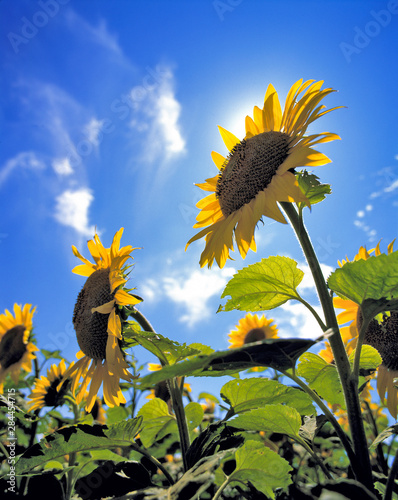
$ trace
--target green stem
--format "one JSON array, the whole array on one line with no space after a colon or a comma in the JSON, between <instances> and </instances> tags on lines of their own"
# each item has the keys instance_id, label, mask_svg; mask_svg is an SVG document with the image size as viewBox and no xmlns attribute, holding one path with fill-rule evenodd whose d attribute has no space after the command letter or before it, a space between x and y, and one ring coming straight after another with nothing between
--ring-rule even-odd
<instances>
[{"instance_id":1,"label":"green stem","mask_svg":"<svg viewBox=\"0 0 398 500\"><path fill-rule=\"evenodd\" d=\"M311 312L318 323L323 332L325 332L327 329L326 325L324 323L313 307L306 301L300 297L296 299L308 308L307 309Z\"/></svg>"},{"instance_id":2,"label":"green stem","mask_svg":"<svg viewBox=\"0 0 398 500\"><path fill-rule=\"evenodd\" d=\"M176 377L172 379L168 380L168 386L171 397L173 408L176 418L179 431L180 440L182 457L183 458L184 472L188 471L188 466L186 454L190 444L189 434L182 397L183 391L183 387L179 388ZM144 331L156 333L154 329L150 323L142 313L135 309L134 309L129 312L130 316L137 321Z\"/></svg>"},{"instance_id":3,"label":"green stem","mask_svg":"<svg viewBox=\"0 0 398 500\"><path fill-rule=\"evenodd\" d=\"M351 370L349 362L340 333L332 301L318 260L302 219L292 204L288 202L281 202L282 207L290 221L301 246L312 274L323 311L327 329L331 328L334 332L329 339L345 397L350 428L354 447L355 459L351 464L357 480L373 492L372 472L358 394L357 384L351 375Z\"/></svg>"},{"instance_id":4,"label":"green stem","mask_svg":"<svg viewBox=\"0 0 398 500\"><path fill-rule=\"evenodd\" d=\"M222 492L228 484L229 482L229 477L227 477L227 478L222 484L217 491L212 500L218 500L220 497Z\"/></svg>"},{"instance_id":5,"label":"green stem","mask_svg":"<svg viewBox=\"0 0 398 500\"><path fill-rule=\"evenodd\" d=\"M397 451L392 465L390 471L386 485L385 495L384 496L384 500L391 500L395 483L395 478L398 472L398 451Z\"/></svg>"},{"instance_id":6,"label":"green stem","mask_svg":"<svg viewBox=\"0 0 398 500\"><path fill-rule=\"evenodd\" d=\"M190 441L189 434L183 402L182 397L182 392L178 386L177 378L172 379L168 380L169 391L171 396L173 408L176 418L179 431L181 450L183 460L184 472L185 472L189 469L187 459L187 452L190 445Z\"/></svg>"},{"instance_id":7,"label":"green stem","mask_svg":"<svg viewBox=\"0 0 398 500\"><path fill-rule=\"evenodd\" d=\"M141 312L134 308L134 309L130 310L129 315L136 321L137 321L144 331L156 333L153 327L149 321L147 319Z\"/></svg>"},{"instance_id":8,"label":"green stem","mask_svg":"<svg viewBox=\"0 0 398 500\"><path fill-rule=\"evenodd\" d=\"M148 452L144 449L140 447L135 443L131 443L132 448L136 451L144 456L160 469L163 473L171 485L173 485L174 481L170 474L160 462Z\"/></svg>"},{"instance_id":9,"label":"green stem","mask_svg":"<svg viewBox=\"0 0 398 500\"><path fill-rule=\"evenodd\" d=\"M320 467L328 479L332 480L333 479L331 475L322 461L306 442L302 439L297 439L296 437L295 441L301 445L310 455L314 460Z\"/></svg>"},{"instance_id":10,"label":"green stem","mask_svg":"<svg viewBox=\"0 0 398 500\"><path fill-rule=\"evenodd\" d=\"M303 391L307 393L324 413L328 420L331 424L335 430L343 445L345 449L350 462L355 462L355 455L352 448L351 444L347 436L341 427L337 420L333 414L327 406L312 389L299 378L295 375L287 372L281 372L285 376L289 378L295 382Z\"/></svg>"}]
</instances>

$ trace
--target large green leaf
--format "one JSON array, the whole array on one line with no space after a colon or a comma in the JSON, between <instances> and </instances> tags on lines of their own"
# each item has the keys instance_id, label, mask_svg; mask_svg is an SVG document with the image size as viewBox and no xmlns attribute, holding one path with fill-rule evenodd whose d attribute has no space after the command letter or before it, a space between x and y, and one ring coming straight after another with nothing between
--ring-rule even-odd
<instances>
[{"instance_id":1,"label":"large green leaf","mask_svg":"<svg viewBox=\"0 0 398 500\"><path fill-rule=\"evenodd\" d=\"M139 431L141 426L141 418L136 418L126 422L122 422L109 426L96 424L92 426L84 424L65 427L46 437L26 451L16 463L16 474L23 474L38 466L43 466L46 462L56 459L65 455L82 451L105 449L109 449L120 447L129 446Z\"/></svg>"},{"instance_id":2,"label":"large green leaf","mask_svg":"<svg viewBox=\"0 0 398 500\"><path fill-rule=\"evenodd\" d=\"M299 438L299 431L301 424L301 415L293 408L277 404L268 405L263 408L250 410L238 416L230 421L229 424L233 427L249 431L261 431L285 434L290 436L296 439Z\"/></svg>"},{"instance_id":3,"label":"large green leaf","mask_svg":"<svg viewBox=\"0 0 398 500\"><path fill-rule=\"evenodd\" d=\"M221 297L231 296L223 308L226 311L237 309L244 311L255 311L270 310L283 304L290 299L297 299L300 297L296 289L303 279L304 272L297 268L297 264L294 260L287 257L277 256L272 256L261 260L259 263L250 265L237 272L228 283Z\"/></svg>"},{"instance_id":4,"label":"large green leaf","mask_svg":"<svg viewBox=\"0 0 398 500\"><path fill-rule=\"evenodd\" d=\"M237 450L235 455L236 461L236 468L233 473L229 476L230 483L239 482L245 485L249 482L258 490L265 494L269 498L275 499L274 490L277 488L282 488L286 490L287 486L293 482L289 473L292 469L287 461L261 443L250 440Z\"/></svg>"},{"instance_id":5,"label":"large green leaf","mask_svg":"<svg viewBox=\"0 0 398 500\"><path fill-rule=\"evenodd\" d=\"M166 402L159 398L154 398L146 403L138 412L138 416L142 418L142 429L140 433L140 439L143 445L147 448L151 446L156 441L161 439L168 434L177 433L178 429L175 417L170 415L168 406Z\"/></svg>"},{"instance_id":6,"label":"large green leaf","mask_svg":"<svg viewBox=\"0 0 398 500\"><path fill-rule=\"evenodd\" d=\"M390 299L398 294L398 250L388 255L384 254L352 262L348 262L342 267L335 270L328 279L328 286L336 293L353 301L359 305L366 299Z\"/></svg>"},{"instance_id":7,"label":"large green leaf","mask_svg":"<svg viewBox=\"0 0 398 500\"><path fill-rule=\"evenodd\" d=\"M304 170L296 174L299 186L311 204L315 204L320 202L324 200L327 194L331 194L331 189L330 185L326 184L321 184L318 177L314 174L310 174L308 171ZM298 205L301 207L305 207L307 205L301 201Z\"/></svg>"},{"instance_id":8,"label":"large green leaf","mask_svg":"<svg viewBox=\"0 0 398 500\"><path fill-rule=\"evenodd\" d=\"M300 390L293 387L286 386L276 381L263 378L247 378L249 379L233 380L226 383L221 390L221 396L231 407L229 414L239 414L252 409L263 407L268 404L285 404L296 409L302 415L313 415L315 411L312 400L307 394Z\"/></svg>"},{"instance_id":9,"label":"large green leaf","mask_svg":"<svg viewBox=\"0 0 398 500\"><path fill-rule=\"evenodd\" d=\"M163 367L161 370L151 373L137 381L137 385L142 389L151 388L157 383L174 377L183 376L220 376L228 374L233 374L237 372L258 366L264 366L283 371L293 367L298 357L309 348L315 344L315 341L306 339L266 339L238 348L222 351L218 351L208 355L200 355L194 356L188 360L177 363L173 365Z\"/></svg>"},{"instance_id":10,"label":"large green leaf","mask_svg":"<svg viewBox=\"0 0 398 500\"><path fill-rule=\"evenodd\" d=\"M311 388L317 392L319 396L331 404L340 404L342 408L345 408L345 402L342 388L337 370L335 366L326 362L324 359L317 355L312 353L306 352L300 358L297 368L297 374L305 379Z\"/></svg>"}]
</instances>

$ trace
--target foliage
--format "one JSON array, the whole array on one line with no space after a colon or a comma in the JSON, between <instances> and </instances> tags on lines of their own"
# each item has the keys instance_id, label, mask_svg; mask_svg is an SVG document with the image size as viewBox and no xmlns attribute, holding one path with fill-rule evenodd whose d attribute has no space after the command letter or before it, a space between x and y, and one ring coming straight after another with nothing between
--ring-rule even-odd
<instances>
[{"instance_id":1,"label":"foliage","mask_svg":"<svg viewBox=\"0 0 398 500\"><path fill-rule=\"evenodd\" d=\"M237 310L251 313L275 309L290 300L297 300L313 315L321 330L306 340L292 333L291 338L267 338L261 327L246 332L240 347L218 351L198 342L187 345L174 341L154 331L147 319L133 307L123 306L127 294L119 294L118 308L107 328L124 323L119 338L113 344L125 350L140 346L153 356L159 369L143 376L139 375L144 369L130 353L125 357L133 378L120 384L127 402L104 408L100 392L95 407L88 414L68 384L64 387L59 379L49 391L51 401L43 399L40 409L29 411L27 397L48 360L63 360L62 352L42 349L34 367L34 376L21 370L18 382L5 378L4 395L0 395L0 426L1 444L0 493L5 497L36 498L46 492L49 497L63 500L108 498L181 500L198 499L290 499L398 498L398 488L395 477L398 466L397 424L389 425L383 399L371 394L378 368L382 366L388 377L396 373L384 365L386 349L377 350L366 342L367 327L378 330L378 342L397 337L397 330L387 331L386 318L395 319L398 309L398 251L345 263L331 274L326 284L303 221L304 208L322 202L331 191L329 184L322 184L316 176L305 171L296 175L298 186L309 202L280 202L298 238L315 282L323 316L298 293L305 274L293 259L285 256L269 256L238 271L227 284L221 296L225 301L218 312ZM186 377L217 377L230 376L218 395L205 392L196 397L185 381ZM350 304L349 339L339 328L331 297L334 293ZM388 409L393 415L397 405L397 389L389 378L387 399ZM111 387L123 357L110 363ZM149 391L151 400L143 402L140 397ZM113 277L115 285L126 280ZM319 344L327 342L327 348L321 351ZM390 348L389 360L397 354Z\"/></svg>"}]
</instances>

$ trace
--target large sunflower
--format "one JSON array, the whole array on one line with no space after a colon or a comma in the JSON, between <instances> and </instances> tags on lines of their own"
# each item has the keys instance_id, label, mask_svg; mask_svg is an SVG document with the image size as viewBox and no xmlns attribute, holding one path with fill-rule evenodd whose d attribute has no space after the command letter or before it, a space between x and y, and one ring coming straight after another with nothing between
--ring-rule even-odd
<instances>
[{"instance_id":1,"label":"large sunflower","mask_svg":"<svg viewBox=\"0 0 398 500\"><path fill-rule=\"evenodd\" d=\"M398 334L398 314L392 311L390 315L385 315L380 324L375 318L371 321L365 333L364 342L376 348L381 356L383 361L382 365L378 368L377 377L377 387L380 398L383 403L387 392L387 407L391 415L395 418L397 417L398 401L398 393L397 389L394 385L394 379L398 377L398 352L396 346L396 341ZM356 341L361 325L362 319L359 305L351 300L335 297L333 301L335 308L344 310L337 317L338 323L341 325L349 322L349 325L341 328L342 338L352 339L349 345L351 349L356 346ZM361 260L367 260L373 253L376 257L381 254L379 242L375 248L367 251L365 247L360 247L358 254L354 257L354 261ZM393 252L394 239L387 247L388 254ZM346 260L338 261L340 267L344 266L349 260L346 256Z\"/></svg>"},{"instance_id":2,"label":"large sunflower","mask_svg":"<svg viewBox=\"0 0 398 500\"><path fill-rule=\"evenodd\" d=\"M76 398L77 403L81 402L91 381L90 387L86 401L86 411L90 412L95 402L97 393L102 383L104 400L108 406L112 407L126 402L120 387L120 379L130 381L134 378L127 370L128 366L121 348L122 334L122 307L136 305L141 300L128 293L132 291L124 288L127 278L127 270L126 261L131 258L130 254L134 249L131 245L119 248L123 227L115 235L110 248L105 248L96 233L93 240L88 240L88 248L95 262L94 264L82 256L73 245L73 254L85 264L74 267L73 272L88 277L77 299L73 316L73 323L76 331L78 343L81 350L77 353L78 361L66 371L64 378L70 377L72 381L72 391L74 395L82 377L83 381L79 388Z\"/></svg>"},{"instance_id":3,"label":"large sunflower","mask_svg":"<svg viewBox=\"0 0 398 500\"><path fill-rule=\"evenodd\" d=\"M242 347L243 345L258 341L268 339L277 338L278 329L276 325L273 324L274 320L272 319L267 319L263 314L261 317L248 313L245 317L239 320L238 325L236 325L236 330L232 330L228 335L230 344L228 348L233 348Z\"/></svg>"},{"instance_id":4,"label":"large sunflower","mask_svg":"<svg viewBox=\"0 0 398 500\"><path fill-rule=\"evenodd\" d=\"M190 239L187 245L205 236L206 244L200 259L200 265L210 267L215 259L219 267L223 267L233 247L233 234L241 255L244 259L249 249L255 250L254 229L263 215L282 223L287 223L276 202L303 202L310 206L309 202L300 189L293 169L300 166L317 166L332 161L323 154L313 149L313 145L339 139L338 135L326 132L305 136L308 126L318 118L336 108L325 110L325 106L318 103L334 90L329 88L321 90L323 82L307 81L303 83L302 78L293 85L287 96L283 113L274 87L270 84L266 92L263 109L254 106L253 118L246 116L246 137L241 141L234 135L223 128L219 127L220 132L229 153L227 158L216 152L212 152L212 158L220 172L215 177L207 179L205 183L197 185L203 190L212 193L198 202L197 207L201 209L194 227L205 228Z\"/></svg>"},{"instance_id":5,"label":"large sunflower","mask_svg":"<svg viewBox=\"0 0 398 500\"><path fill-rule=\"evenodd\" d=\"M68 388L69 384L68 380L63 377L66 371L65 361L62 359L59 364L53 364L47 371L47 377L43 375L39 378L35 379L34 387L31 393L28 397L31 401L28 405L30 411L38 410L47 406L55 407L64 403L64 396ZM63 383L59 390L56 389L61 381L63 381Z\"/></svg>"},{"instance_id":6,"label":"large sunflower","mask_svg":"<svg viewBox=\"0 0 398 500\"><path fill-rule=\"evenodd\" d=\"M7 310L0 317L0 392L2 392L5 378L9 372L15 384L17 385L21 369L30 372L32 368L32 361L36 356L34 352L40 350L30 341L31 333L33 328L32 319L36 308L31 309L32 305L26 303L23 307L14 303L14 314Z\"/></svg>"}]
</instances>

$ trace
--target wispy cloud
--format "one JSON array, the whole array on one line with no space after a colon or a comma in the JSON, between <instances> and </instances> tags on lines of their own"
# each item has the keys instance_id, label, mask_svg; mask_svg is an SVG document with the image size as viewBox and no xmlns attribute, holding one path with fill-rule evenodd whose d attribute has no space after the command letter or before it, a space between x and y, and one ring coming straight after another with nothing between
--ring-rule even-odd
<instances>
[{"instance_id":1,"label":"wispy cloud","mask_svg":"<svg viewBox=\"0 0 398 500\"><path fill-rule=\"evenodd\" d=\"M81 188L74 191L68 189L56 198L56 204L54 216L57 221L63 225L71 227L84 236L92 237L95 231L95 227L89 225L89 218L88 214L89 208L94 198L91 191L86 188Z\"/></svg>"},{"instance_id":2,"label":"wispy cloud","mask_svg":"<svg viewBox=\"0 0 398 500\"><path fill-rule=\"evenodd\" d=\"M29 170L38 171L44 170L46 167L45 162L38 158L35 152L31 151L26 151L18 154L14 157L6 161L4 165L0 169L0 187L2 186L14 170L21 169Z\"/></svg>"},{"instance_id":3,"label":"wispy cloud","mask_svg":"<svg viewBox=\"0 0 398 500\"><path fill-rule=\"evenodd\" d=\"M93 43L97 44L110 51L115 55L122 56L122 51L118 42L117 36L109 31L105 19L100 19L97 26L92 25L80 16L72 9L68 9L65 15L65 18L68 26L74 33L78 33Z\"/></svg>"},{"instance_id":4,"label":"wispy cloud","mask_svg":"<svg viewBox=\"0 0 398 500\"><path fill-rule=\"evenodd\" d=\"M161 77L145 94L145 99L137 100L136 89L132 90L131 99L136 110L136 115L130 123L132 128L145 135L143 150L143 159L149 162L153 162L159 160L169 161L185 151L185 140L183 137L180 124L181 106L175 95L175 89L174 76L170 68L166 68L161 72Z\"/></svg>"},{"instance_id":5,"label":"wispy cloud","mask_svg":"<svg viewBox=\"0 0 398 500\"><path fill-rule=\"evenodd\" d=\"M89 122L89 123L84 126L84 133L86 136L88 141L94 145L97 149L98 147L100 142L99 137L100 137L101 129L105 121L106 120L99 120L95 118L92 118Z\"/></svg>"}]
</instances>

